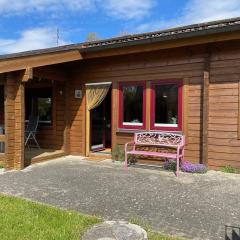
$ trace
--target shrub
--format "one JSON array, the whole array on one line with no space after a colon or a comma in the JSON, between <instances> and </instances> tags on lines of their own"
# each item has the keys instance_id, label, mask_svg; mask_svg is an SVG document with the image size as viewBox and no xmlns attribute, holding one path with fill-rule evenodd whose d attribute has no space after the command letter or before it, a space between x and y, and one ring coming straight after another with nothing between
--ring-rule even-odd
<instances>
[{"instance_id":1,"label":"shrub","mask_svg":"<svg viewBox=\"0 0 240 240\"><path fill-rule=\"evenodd\" d=\"M207 172L207 168L206 165L202 164L194 164L187 161L183 161L185 162L182 162L181 166L181 170L184 172L193 173L205 173Z\"/></svg>"},{"instance_id":2,"label":"shrub","mask_svg":"<svg viewBox=\"0 0 240 240\"><path fill-rule=\"evenodd\" d=\"M124 161L124 151L118 144L116 145L115 146L112 151L112 156L113 160L120 161Z\"/></svg>"},{"instance_id":3,"label":"shrub","mask_svg":"<svg viewBox=\"0 0 240 240\"><path fill-rule=\"evenodd\" d=\"M239 175L240 171L240 170L235 168L231 166L224 166L220 168L220 171L227 173L238 173Z\"/></svg>"},{"instance_id":4,"label":"shrub","mask_svg":"<svg viewBox=\"0 0 240 240\"><path fill-rule=\"evenodd\" d=\"M172 159L170 159L166 161L165 162L163 166L164 169L171 171L176 171L176 161Z\"/></svg>"},{"instance_id":5,"label":"shrub","mask_svg":"<svg viewBox=\"0 0 240 240\"><path fill-rule=\"evenodd\" d=\"M113 147L112 156L113 160L117 161L121 161L121 162L125 160L125 158L124 149L122 148L117 144L118 145L115 145L114 149ZM135 163L136 161L136 156L134 155L128 155L128 162L131 163Z\"/></svg>"}]
</instances>

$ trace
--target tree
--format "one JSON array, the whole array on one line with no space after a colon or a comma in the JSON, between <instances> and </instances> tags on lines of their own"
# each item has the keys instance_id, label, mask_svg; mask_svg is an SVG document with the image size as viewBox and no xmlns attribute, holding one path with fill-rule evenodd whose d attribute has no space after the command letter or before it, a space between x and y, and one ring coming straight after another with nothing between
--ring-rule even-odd
<instances>
[{"instance_id":1,"label":"tree","mask_svg":"<svg viewBox=\"0 0 240 240\"><path fill-rule=\"evenodd\" d=\"M96 32L91 32L87 34L86 39L87 42L95 41L100 40L100 39Z\"/></svg>"}]
</instances>

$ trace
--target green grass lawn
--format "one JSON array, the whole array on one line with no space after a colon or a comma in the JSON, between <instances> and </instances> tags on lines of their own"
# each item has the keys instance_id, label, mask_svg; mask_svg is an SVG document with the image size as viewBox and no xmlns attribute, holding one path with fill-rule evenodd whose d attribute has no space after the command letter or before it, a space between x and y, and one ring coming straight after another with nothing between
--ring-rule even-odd
<instances>
[{"instance_id":1,"label":"green grass lawn","mask_svg":"<svg viewBox=\"0 0 240 240\"><path fill-rule=\"evenodd\" d=\"M83 232L92 225L101 222L101 220L95 217L88 216L77 213L78 212L67 211L44 205L12 197L0 195L0 239L3 240L64 240L80 240L80 236L82 236ZM151 230L147 229L149 237L149 240L177 240L177 238L167 237L157 233L152 232Z\"/></svg>"},{"instance_id":2,"label":"green grass lawn","mask_svg":"<svg viewBox=\"0 0 240 240\"><path fill-rule=\"evenodd\" d=\"M87 216L79 214L75 212L71 212L62 210L56 208L19 199L13 197L9 197L0 195L0 239L3 240L69 240L79 240L84 231L91 225L101 221L94 217Z\"/></svg>"}]
</instances>

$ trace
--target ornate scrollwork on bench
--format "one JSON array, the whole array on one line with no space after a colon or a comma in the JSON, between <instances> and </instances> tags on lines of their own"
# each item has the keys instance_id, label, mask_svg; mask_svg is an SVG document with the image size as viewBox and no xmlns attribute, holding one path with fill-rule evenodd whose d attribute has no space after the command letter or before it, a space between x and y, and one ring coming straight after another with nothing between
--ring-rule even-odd
<instances>
[{"instance_id":1,"label":"ornate scrollwork on bench","mask_svg":"<svg viewBox=\"0 0 240 240\"><path fill-rule=\"evenodd\" d=\"M182 143L183 137L182 135L174 133L164 132L144 132L142 133L136 133L135 136L135 142L136 144L161 145L165 145L176 146Z\"/></svg>"},{"instance_id":2,"label":"ornate scrollwork on bench","mask_svg":"<svg viewBox=\"0 0 240 240\"><path fill-rule=\"evenodd\" d=\"M162 158L175 159L176 161L176 175L180 174L179 173L179 164L181 160L182 162L184 155L184 151L185 139L183 135L177 133L167 132L143 132L139 133L135 133L134 136L134 141L129 143L125 143L125 166L127 169L128 163L128 154L143 156L159 157ZM173 152L166 151L162 148L172 148ZM151 146L155 147L154 148L158 148L158 149L152 150L145 149ZM127 146L132 145L132 150L129 150ZM161 147L161 149L160 149L157 147Z\"/></svg>"}]
</instances>

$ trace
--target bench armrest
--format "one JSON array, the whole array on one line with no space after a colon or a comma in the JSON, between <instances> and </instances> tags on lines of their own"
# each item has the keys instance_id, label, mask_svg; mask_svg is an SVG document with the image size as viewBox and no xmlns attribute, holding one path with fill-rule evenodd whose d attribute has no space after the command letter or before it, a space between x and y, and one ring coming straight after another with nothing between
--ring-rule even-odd
<instances>
[{"instance_id":1,"label":"bench armrest","mask_svg":"<svg viewBox=\"0 0 240 240\"><path fill-rule=\"evenodd\" d=\"M135 142L133 141L131 142L129 142L125 144L125 153L127 150L129 145L135 145Z\"/></svg>"},{"instance_id":2,"label":"bench armrest","mask_svg":"<svg viewBox=\"0 0 240 240\"><path fill-rule=\"evenodd\" d=\"M185 145L179 145L177 148L177 154L179 155L183 155Z\"/></svg>"}]
</instances>

